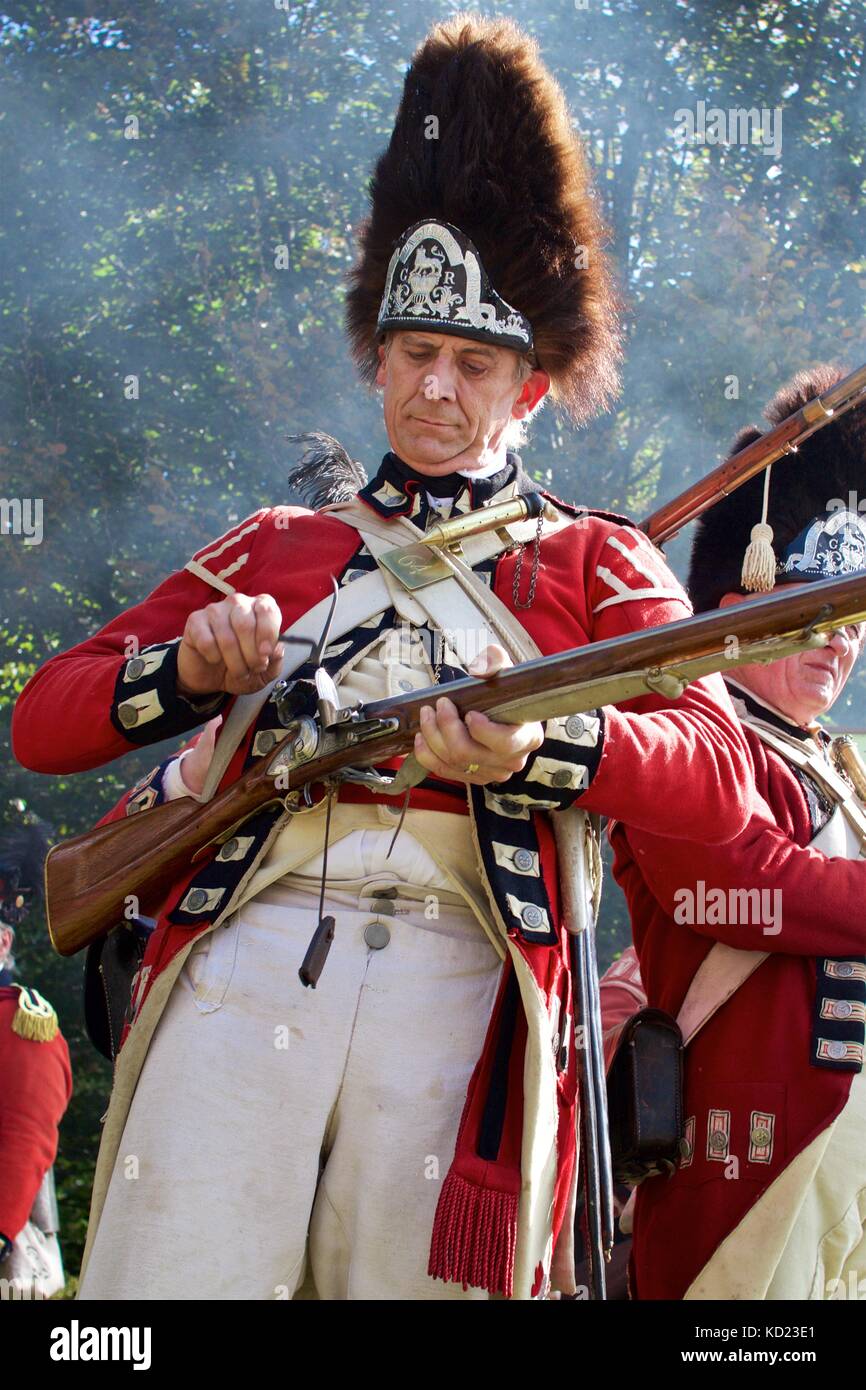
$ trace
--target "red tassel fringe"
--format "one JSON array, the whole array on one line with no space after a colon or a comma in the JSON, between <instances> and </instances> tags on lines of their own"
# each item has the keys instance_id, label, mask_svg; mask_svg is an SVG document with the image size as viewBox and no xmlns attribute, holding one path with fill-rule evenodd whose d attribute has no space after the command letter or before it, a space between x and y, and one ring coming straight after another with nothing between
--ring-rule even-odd
<instances>
[{"instance_id":1,"label":"red tassel fringe","mask_svg":"<svg viewBox=\"0 0 866 1390\"><path fill-rule=\"evenodd\" d=\"M452 1171L447 1174L440 1196L433 1227L428 1273L431 1277L460 1283L465 1287L485 1288L490 1292L512 1297L519 1196L474 1185Z\"/></svg>"}]
</instances>

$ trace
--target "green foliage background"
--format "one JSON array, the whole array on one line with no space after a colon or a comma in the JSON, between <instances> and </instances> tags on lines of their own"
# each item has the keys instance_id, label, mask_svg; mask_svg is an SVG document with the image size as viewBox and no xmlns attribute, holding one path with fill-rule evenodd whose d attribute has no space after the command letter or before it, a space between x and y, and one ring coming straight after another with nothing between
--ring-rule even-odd
<instances>
[{"instance_id":1,"label":"green foliage background","mask_svg":"<svg viewBox=\"0 0 866 1390\"><path fill-rule=\"evenodd\" d=\"M11 820L17 798L65 836L91 825L165 749L153 749L84 775L46 778L15 764L7 732L15 696L46 657L79 642L185 562L193 550L260 505L287 501L288 433L321 427L373 469L386 446L379 408L354 382L340 321L344 283L373 158L387 139L408 58L430 23L458 8L445 2L329 0L120 0L103 14L69 0L60 6L34 1L0 11L0 125L6 145L0 240L4 270L0 286L0 492L44 500L44 541L31 547L15 536L0 536L0 819ZM484 13L512 14L536 35L588 142L629 302L627 370L620 408L578 435L550 410L542 412L524 461L562 495L640 517L714 465L741 424L760 420L761 405L793 370L829 356L853 367L864 359L866 72L863 0L701 0L546 0L542 5L485 4ZM111 1075L83 1036L79 1004L80 962L53 957L37 921L18 951L22 975L56 1002L72 1050L77 1093L63 1126L59 1173L67 1266L78 1269L94 1157ZM683 146L674 139L675 112L700 100L725 108L783 108L783 148L778 163L756 146ZM610 892L601 927L603 967L628 937L621 901ZM857 682L839 720L865 724L862 682ZM682 574L685 538L668 551ZM740 381L738 399L724 390L732 374ZM276 268L280 246L288 248L288 268Z\"/></svg>"}]
</instances>

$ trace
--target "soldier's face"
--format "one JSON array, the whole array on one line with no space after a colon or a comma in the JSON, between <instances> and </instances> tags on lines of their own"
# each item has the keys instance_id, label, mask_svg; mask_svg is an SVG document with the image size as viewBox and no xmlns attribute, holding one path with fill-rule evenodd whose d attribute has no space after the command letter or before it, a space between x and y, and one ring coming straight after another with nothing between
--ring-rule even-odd
<instances>
[{"instance_id":1,"label":"soldier's face","mask_svg":"<svg viewBox=\"0 0 866 1390\"><path fill-rule=\"evenodd\" d=\"M513 351L446 334L404 330L391 335L388 353L380 346L377 384L383 388L384 420L391 448L402 460L421 472L440 477L455 471L481 468L505 458L504 433L511 418L522 419L548 391L549 377L537 369L521 385L516 376L517 357Z\"/></svg>"},{"instance_id":2,"label":"soldier's face","mask_svg":"<svg viewBox=\"0 0 866 1390\"><path fill-rule=\"evenodd\" d=\"M744 666L731 671L731 677L804 728L831 708L840 695L863 648L866 623L836 630L825 647L811 649L768 664ZM728 594L719 606L748 601L743 595ZM785 590L804 586L787 584ZM732 632L736 633L736 625L732 614ZM749 595L749 599L764 595Z\"/></svg>"}]
</instances>

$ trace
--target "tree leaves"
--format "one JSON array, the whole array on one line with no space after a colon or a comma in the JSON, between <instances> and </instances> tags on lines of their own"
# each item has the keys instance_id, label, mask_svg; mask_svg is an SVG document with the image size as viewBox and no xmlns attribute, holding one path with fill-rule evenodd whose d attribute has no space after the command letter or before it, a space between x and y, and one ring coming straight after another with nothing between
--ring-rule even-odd
<instances>
[{"instance_id":1,"label":"tree leaves","mask_svg":"<svg viewBox=\"0 0 866 1390\"><path fill-rule=\"evenodd\" d=\"M5 9L0 120L17 142L0 205L0 236L6 269L0 285L0 489L5 497L43 498L44 541L27 548L17 536L0 540L0 717L7 735L3 785L69 834L93 823L161 753L155 748L90 775L48 780L21 770L7 750L11 704L31 671L139 599L238 514L287 499L288 433L325 428L373 470L387 445L378 404L354 380L342 328L343 292L372 164L389 133L407 60L430 22L453 11L450 3L399 0L383 9L355 0L256 5L167 0L157 6L121 2L104 22L35 0ZM525 461L565 497L641 516L715 465L736 433L796 368L843 352L851 367L864 359L864 14L859 0L794 5L613 0L578 11L571 0L551 0L543 8L498 4L535 32L588 140L629 304L629 352L620 410L578 435L548 407L537 420ZM73 1040L78 1092L62 1148L67 1264L73 1270L84 1223L89 1168L108 1078L76 1024L78 962L60 962L38 947L26 958L38 985L46 972ZM783 143L778 165L757 146L681 145L673 138L677 110L702 100L722 108L781 108ZM608 894L602 933L609 952L626 938L622 907ZM866 726L861 676L843 717ZM686 536L668 551L682 574ZM740 381L737 399L724 392L731 373Z\"/></svg>"}]
</instances>

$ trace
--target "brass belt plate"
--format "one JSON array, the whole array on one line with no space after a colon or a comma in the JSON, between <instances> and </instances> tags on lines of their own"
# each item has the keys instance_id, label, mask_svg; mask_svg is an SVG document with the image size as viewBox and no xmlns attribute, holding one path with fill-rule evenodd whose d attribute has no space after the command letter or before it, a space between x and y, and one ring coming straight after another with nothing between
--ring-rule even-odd
<instances>
[{"instance_id":1,"label":"brass belt plate","mask_svg":"<svg viewBox=\"0 0 866 1390\"><path fill-rule=\"evenodd\" d=\"M387 568L403 587L410 592L425 587L430 584L453 576L453 570L433 547L423 543L419 543L393 549L379 557L379 563Z\"/></svg>"}]
</instances>

